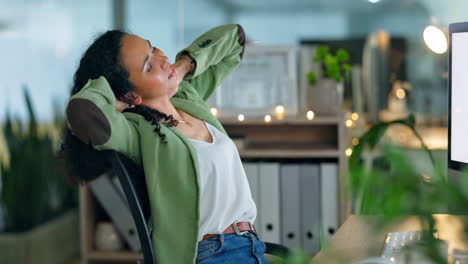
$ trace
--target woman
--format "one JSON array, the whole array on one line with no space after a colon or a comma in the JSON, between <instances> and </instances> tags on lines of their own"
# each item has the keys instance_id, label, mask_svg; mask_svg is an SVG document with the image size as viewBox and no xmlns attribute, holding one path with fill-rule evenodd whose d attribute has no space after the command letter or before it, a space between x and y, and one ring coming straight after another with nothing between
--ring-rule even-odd
<instances>
[{"instance_id":1,"label":"woman","mask_svg":"<svg viewBox=\"0 0 468 264\"><path fill-rule=\"evenodd\" d=\"M108 31L96 39L83 56L75 76L72 95L66 110L68 128L62 150L66 159L69 170L79 182L86 182L100 175L105 168L101 150L112 149L124 154L144 170L152 217L150 223L154 228L152 234L153 245L158 263L268 263L264 257L265 245L258 237L252 225L256 216L256 209L237 149L218 120L213 116L205 102L219 84L239 65L244 51L245 35L241 25L229 24L213 28L198 38L188 47L177 54L175 63L171 65L164 52L145 39L118 31Z\"/></svg>"}]
</instances>

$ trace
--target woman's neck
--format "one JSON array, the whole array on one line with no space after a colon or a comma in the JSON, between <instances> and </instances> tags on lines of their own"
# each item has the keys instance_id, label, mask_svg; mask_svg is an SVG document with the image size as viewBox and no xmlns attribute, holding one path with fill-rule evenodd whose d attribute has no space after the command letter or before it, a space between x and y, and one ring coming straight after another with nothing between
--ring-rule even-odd
<instances>
[{"instance_id":1,"label":"woman's neck","mask_svg":"<svg viewBox=\"0 0 468 264\"><path fill-rule=\"evenodd\" d=\"M179 120L183 120L183 118L168 98L155 98L157 99L147 100L143 100L140 105L144 105L146 106L157 110L167 115L172 115L175 119Z\"/></svg>"}]
</instances>

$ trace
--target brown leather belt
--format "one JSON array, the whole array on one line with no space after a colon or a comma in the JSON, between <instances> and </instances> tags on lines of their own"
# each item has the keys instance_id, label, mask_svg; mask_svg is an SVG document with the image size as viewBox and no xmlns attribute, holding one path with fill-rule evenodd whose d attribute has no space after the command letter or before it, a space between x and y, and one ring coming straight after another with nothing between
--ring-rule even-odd
<instances>
[{"instance_id":1,"label":"brown leather belt","mask_svg":"<svg viewBox=\"0 0 468 264\"><path fill-rule=\"evenodd\" d=\"M249 231L256 233L256 231L253 225L249 222L236 222L232 224L223 232L224 234L237 233L238 235L242 235L248 232ZM203 239L206 239L212 237L220 235L218 234L208 234L203 236Z\"/></svg>"}]
</instances>

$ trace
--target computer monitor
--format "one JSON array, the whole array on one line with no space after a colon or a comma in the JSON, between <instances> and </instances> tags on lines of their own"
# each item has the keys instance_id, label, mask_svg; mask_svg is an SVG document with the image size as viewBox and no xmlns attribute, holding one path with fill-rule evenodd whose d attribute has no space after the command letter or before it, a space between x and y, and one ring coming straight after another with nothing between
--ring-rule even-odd
<instances>
[{"instance_id":1,"label":"computer monitor","mask_svg":"<svg viewBox=\"0 0 468 264\"><path fill-rule=\"evenodd\" d=\"M449 89L449 102L448 153L448 172L449 180L457 182L461 179L462 172L468 169L468 21L461 23L449 24L449 77L448 81Z\"/></svg>"}]
</instances>

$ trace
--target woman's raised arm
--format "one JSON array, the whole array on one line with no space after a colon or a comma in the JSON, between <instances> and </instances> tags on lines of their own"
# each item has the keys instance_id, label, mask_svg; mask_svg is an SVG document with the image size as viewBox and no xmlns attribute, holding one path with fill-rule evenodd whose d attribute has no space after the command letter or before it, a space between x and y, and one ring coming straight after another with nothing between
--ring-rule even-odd
<instances>
[{"instance_id":1,"label":"woman's raised arm","mask_svg":"<svg viewBox=\"0 0 468 264\"><path fill-rule=\"evenodd\" d=\"M128 120L121 112L117 111L117 101L106 79L102 76L97 79L88 81L84 88L71 97L66 110L67 122L68 126L73 134L86 144L91 144L96 150L112 149L120 152L135 160L136 162L140 163L140 140L136 121Z\"/></svg>"},{"instance_id":2,"label":"woman's raised arm","mask_svg":"<svg viewBox=\"0 0 468 264\"><path fill-rule=\"evenodd\" d=\"M231 72L240 64L243 54L245 46L245 34L243 29L240 25L234 24L228 24L213 28L199 37L188 47L177 54L176 61L183 55L189 55L195 62L195 71L186 75L184 79L188 80L198 92L201 98L206 101L214 91Z\"/></svg>"}]
</instances>

